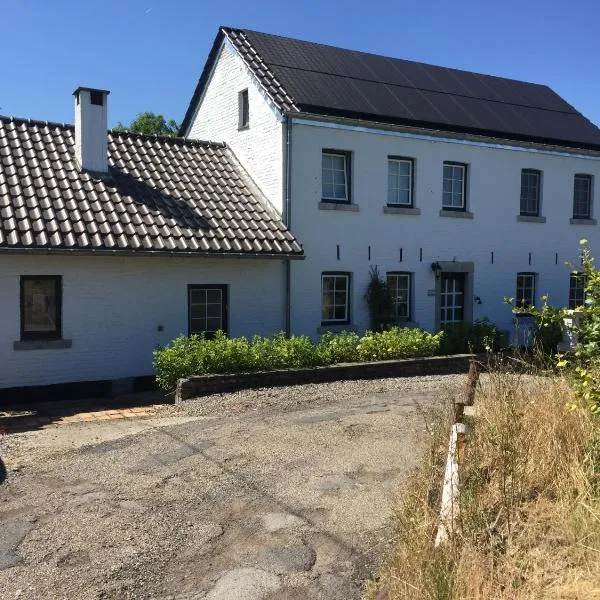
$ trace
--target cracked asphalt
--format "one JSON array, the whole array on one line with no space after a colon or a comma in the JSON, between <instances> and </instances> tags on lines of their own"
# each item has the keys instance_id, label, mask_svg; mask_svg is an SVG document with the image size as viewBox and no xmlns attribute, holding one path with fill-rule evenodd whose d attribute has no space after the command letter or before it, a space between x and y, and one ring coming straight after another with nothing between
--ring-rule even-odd
<instances>
[{"instance_id":1,"label":"cracked asphalt","mask_svg":"<svg viewBox=\"0 0 600 600\"><path fill-rule=\"evenodd\" d=\"M153 416L117 421L78 423L7 436L0 440L0 450L9 474L0 488L0 596L4 599L116 599L139 598L193 600L352 600L361 598L364 579L375 571L390 541L392 511L407 474L418 461L426 444L428 410L443 407L451 394L465 384L464 375L331 383L256 390L213 396L159 409Z\"/></svg>"}]
</instances>

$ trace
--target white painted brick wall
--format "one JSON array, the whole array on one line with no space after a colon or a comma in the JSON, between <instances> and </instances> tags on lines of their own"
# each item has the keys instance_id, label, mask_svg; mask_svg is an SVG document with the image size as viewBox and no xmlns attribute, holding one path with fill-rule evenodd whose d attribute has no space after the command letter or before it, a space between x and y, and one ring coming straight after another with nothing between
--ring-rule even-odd
<instances>
[{"instance_id":1,"label":"white painted brick wall","mask_svg":"<svg viewBox=\"0 0 600 600\"><path fill-rule=\"evenodd\" d=\"M225 42L204 95L189 131L189 137L195 139L206 139L216 141L225 141L274 207L282 214L283 149L283 129L281 121L244 63L229 42ZM238 92L245 89L249 90L249 105L250 125L248 129L238 131Z\"/></svg>"},{"instance_id":2,"label":"white painted brick wall","mask_svg":"<svg viewBox=\"0 0 600 600\"><path fill-rule=\"evenodd\" d=\"M229 292L229 319L231 336L270 334L284 329L283 266L280 260L256 260L154 257L46 256L0 255L0 387L39 385L66 382L117 378L152 374L152 351L156 346L166 344L181 333L187 334L187 284L227 284ZM72 348L64 349L15 351L12 344L20 338L20 275L63 275L63 339L72 339Z\"/></svg>"},{"instance_id":3,"label":"white painted brick wall","mask_svg":"<svg viewBox=\"0 0 600 600\"><path fill-rule=\"evenodd\" d=\"M547 292L552 303L563 306L568 302L569 268L564 261L572 261L576 266L580 239L587 238L600 256L600 226L571 225L574 173L591 173L594 177L594 217L600 217L600 161L451 143L400 138L366 132L330 129L298 124L293 127L292 198L291 215L294 233L304 245L306 261L292 263L292 328L294 332L315 336L320 325L321 271L349 271L353 273L352 302L352 323L361 331L369 324L365 296L370 265L378 265L380 271L408 271L414 273L415 320L423 327L433 329L435 325L435 299L426 292L436 286L430 266L433 261L471 261L475 262L474 293L483 303L474 305L474 318L488 317L503 328L512 329L512 315L502 298L515 295L517 271L538 272L537 296ZM353 196L360 212L323 211L318 208L321 197L321 154L323 147L353 151ZM415 158L415 205L423 212L418 216L383 214L387 198L387 160L388 154ZM475 215L473 219L441 218L443 161L468 163L468 208ZM543 171L542 215L548 219L546 223L518 223L521 168L533 168ZM336 257L336 245L340 245L340 261ZM403 262L399 261L399 248L403 248ZM423 248L423 261L419 260L419 248ZM371 245L371 261L367 258Z\"/></svg>"}]
</instances>

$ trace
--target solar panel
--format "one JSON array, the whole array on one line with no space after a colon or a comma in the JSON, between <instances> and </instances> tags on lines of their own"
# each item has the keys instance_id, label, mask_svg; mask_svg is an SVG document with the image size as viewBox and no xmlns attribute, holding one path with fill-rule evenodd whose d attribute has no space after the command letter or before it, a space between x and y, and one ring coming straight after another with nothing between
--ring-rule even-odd
<instances>
[{"instance_id":1,"label":"solar panel","mask_svg":"<svg viewBox=\"0 0 600 600\"><path fill-rule=\"evenodd\" d=\"M547 86L508 79L349 50L267 34L244 30L243 33L301 110L330 114L340 114L380 121L435 125L446 129L557 143L573 146L600 147L600 130Z\"/></svg>"}]
</instances>

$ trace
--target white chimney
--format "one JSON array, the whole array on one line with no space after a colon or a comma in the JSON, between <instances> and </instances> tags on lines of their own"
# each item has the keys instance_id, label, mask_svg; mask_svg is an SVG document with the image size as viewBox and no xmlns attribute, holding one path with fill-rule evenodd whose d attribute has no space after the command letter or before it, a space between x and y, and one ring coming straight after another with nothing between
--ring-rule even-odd
<instances>
[{"instance_id":1,"label":"white chimney","mask_svg":"<svg viewBox=\"0 0 600 600\"><path fill-rule=\"evenodd\" d=\"M82 170L100 174L108 172L108 159L107 154L108 150L107 129L107 98L110 91L82 87L78 87L73 93L75 97L75 153L78 164Z\"/></svg>"}]
</instances>

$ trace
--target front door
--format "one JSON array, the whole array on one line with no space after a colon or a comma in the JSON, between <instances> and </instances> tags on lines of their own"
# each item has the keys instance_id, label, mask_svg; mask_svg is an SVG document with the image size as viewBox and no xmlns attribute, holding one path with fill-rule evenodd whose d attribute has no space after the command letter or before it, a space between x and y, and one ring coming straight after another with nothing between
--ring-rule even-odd
<instances>
[{"instance_id":1,"label":"front door","mask_svg":"<svg viewBox=\"0 0 600 600\"><path fill-rule=\"evenodd\" d=\"M440 323L442 327L446 325L463 322L465 315L465 273L450 273L442 273L441 278L440 313Z\"/></svg>"}]
</instances>

